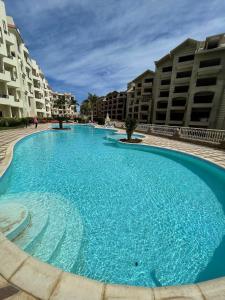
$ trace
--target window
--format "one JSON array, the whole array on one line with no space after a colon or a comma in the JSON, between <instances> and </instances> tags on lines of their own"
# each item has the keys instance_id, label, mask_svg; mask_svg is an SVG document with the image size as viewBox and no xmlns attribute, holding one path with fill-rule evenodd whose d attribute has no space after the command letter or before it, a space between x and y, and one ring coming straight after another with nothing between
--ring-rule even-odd
<instances>
[{"instance_id":1,"label":"window","mask_svg":"<svg viewBox=\"0 0 225 300\"><path fill-rule=\"evenodd\" d=\"M161 80L161 85L170 85L171 80L169 79L167 80Z\"/></svg>"},{"instance_id":2,"label":"window","mask_svg":"<svg viewBox=\"0 0 225 300\"><path fill-rule=\"evenodd\" d=\"M163 121L167 120L166 119L166 112L157 112L156 115L156 120Z\"/></svg>"},{"instance_id":3,"label":"window","mask_svg":"<svg viewBox=\"0 0 225 300\"><path fill-rule=\"evenodd\" d=\"M176 78L184 78L191 77L192 71L186 71L184 72L178 72L176 76Z\"/></svg>"},{"instance_id":4,"label":"window","mask_svg":"<svg viewBox=\"0 0 225 300\"><path fill-rule=\"evenodd\" d=\"M157 108L160 109L166 109L168 105L168 102L166 101L159 101L157 105Z\"/></svg>"},{"instance_id":5,"label":"window","mask_svg":"<svg viewBox=\"0 0 225 300\"><path fill-rule=\"evenodd\" d=\"M173 121L183 121L184 115L184 111L178 112L179 111L174 112L176 111L171 111L170 116L170 120Z\"/></svg>"},{"instance_id":6,"label":"window","mask_svg":"<svg viewBox=\"0 0 225 300\"><path fill-rule=\"evenodd\" d=\"M200 93L196 93L194 96L194 103L212 103L213 101L214 96L214 92L198 92Z\"/></svg>"},{"instance_id":7,"label":"window","mask_svg":"<svg viewBox=\"0 0 225 300\"><path fill-rule=\"evenodd\" d=\"M139 107L137 106L135 107L134 108L134 112L138 112L139 111Z\"/></svg>"},{"instance_id":8,"label":"window","mask_svg":"<svg viewBox=\"0 0 225 300\"><path fill-rule=\"evenodd\" d=\"M151 93L152 91L152 89L150 88L146 88L145 90L144 88L144 93Z\"/></svg>"},{"instance_id":9,"label":"window","mask_svg":"<svg viewBox=\"0 0 225 300\"><path fill-rule=\"evenodd\" d=\"M191 121L198 122L208 122L208 120L210 116L211 108L193 108L192 110L191 117Z\"/></svg>"},{"instance_id":10,"label":"window","mask_svg":"<svg viewBox=\"0 0 225 300\"><path fill-rule=\"evenodd\" d=\"M146 83L150 83L153 82L154 79L152 78L147 78L143 81Z\"/></svg>"},{"instance_id":11,"label":"window","mask_svg":"<svg viewBox=\"0 0 225 300\"><path fill-rule=\"evenodd\" d=\"M0 117L3 117L3 113L4 112L0 111Z\"/></svg>"},{"instance_id":12,"label":"window","mask_svg":"<svg viewBox=\"0 0 225 300\"><path fill-rule=\"evenodd\" d=\"M141 92L139 90L137 93L137 96L140 96L141 94Z\"/></svg>"},{"instance_id":13,"label":"window","mask_svg":"<svg viewBox=\"0 0 225 300\"><path fill-rule=\"evenodd\" d=\"M194 54L190 54L192 55L188 55L179 57L178 62L185 62L194 60Z\"/></svg>"},{"instance_id":14,"label":"window","mask_svg":"<svg viewBox=\"0 0 225 300\"><path fill-rule=\"evenodd\" d=\"M186 98L182 97L180 97L172 99L172 106L185 106L186 104Z\"/></svg>"},{"instance_id":15,"label":"window","mask_svg":"<svg viewBox=\"0 0 225 300\"><path fill-rule=\"evenodd\" d=\"M189 88L189 86L176 86L174 90L174 93L184 93L188 92Z\"/></svg>"},{"instance_id":16,"label":"window","mask_svg":"<svg viewBox=\"0 0 225 300\"><path fill-rule=\"evenodd\" d=\"M7 34L8 33L6 23L3 19L3 28L5 33Z\"/></svg>"},{"instance_id":17,"label":"window","mask_svg":"<svg viewBox=\"0 0 225 300\"><path fill-rule=\"evenodd\" d=\"M132 108L129 108L129 112L132 112Z\"/></svg>"},{"instance_id":18,"label":"window","mask_svg":"<svg viewBox=\"0 0 225 300\"><path fill-rule=\"evenodd\" d=\"M138 85L138 87L142 87L142 83L138 83L137 87Z\"/></svg>"},{"instance_id":19,"label":"window","mask_svg":"<svg viewBox=\"0 0 225 300\"><path fill-rule=\"evenodd\" d=\"M220 60L221 62L220 58L216 58L216 59L207 60L203 61L200 62L200 68L202 68L214 66L220 65Z\"/></svg>"},{"instance_id":20,"label":"window","mask_svg":"<svg viewBox=\"0 0 225 300\"><path fill-rule=\"evenodd\" d=\"M141 114L140 119L146 121L148 120L148 115L144 114Z\"/></svg>"},{"instance_id":21,"label":"window","mask_svg":"<svg viewBox=\"0 0 225 300\"><path fill-rule=\"evenodd\" d=\"M206 48L209 49L213 49L218 47L219 45L219 39L213 39L215 40L211 40L207 42Z\"/></svg>"},{"instance_id":22,"label":"window","mask_svg":"<svg viewBox=\"0 0 225 300\"><path fill-rule=\"evenodd\" d=\"M162 72L171 72L172 70L172 66L170 66L162 68Z\"/></svg>"},{"instance_id":23,"label":"window","mask_svg":"<svg viewBox=\"0 0 225 300\"><path fill-rule=\"evenodd\" d=\"M159 96L162 97L169 97L169 91L161 91Z\"/></svg>"},{"instance_id":24,"label":"window","mask_svg":"<svg viewBox=\"0 0 225 300\"><path fill-rule=\"evenodd\" d=\"M148 111L149 107L148 105L142 105L141 107L141 111Z\"/></svg>"},{"instance_id":25,"label":"window","mask_svg":"<svg viewBox=\"0 0 225 300\"><path fill-rule=\"evenodd\" d=\"M212 77L210 78L205 78L197 79L196 86L198 87L203 86L207 86L216 85L217 81L217 78L216 77Z\"/></svg>"}]
</instances>

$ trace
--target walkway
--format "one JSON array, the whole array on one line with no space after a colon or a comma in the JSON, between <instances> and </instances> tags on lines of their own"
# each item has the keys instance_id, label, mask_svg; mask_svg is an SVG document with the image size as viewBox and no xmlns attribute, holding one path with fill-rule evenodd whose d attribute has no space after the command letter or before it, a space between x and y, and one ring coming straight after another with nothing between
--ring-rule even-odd
<instances>
[{"instance_id":1,"label":"walkway","mask_svg":"<svg viewBox=\"0 0 225 300\"><path fill-rule=\"evenodd\" d=\"M39 124L37 129L34 128L34 125L32 125L27 128L23 128L3 130L0 131L0 162L4 159L6 155L6 151L10 144L11 143L16 140L20 138L24 137L30 134L35 132L40 131L46 130L49 126L48 124Z\"/></svg>"},{"instance_id":2,"label":"walkway","mask_svg":"<svg viewBox=\"0 0 225 300\"><path fill-rule=\"evenodd\" d=\"M178 150L189 154L195 155L208 160L225 168L225 150L222 150L205 146L200 146L195 144L184 142L174 140L162 137L155 136L151 135L146 135L146 136L143 142L148 145L157 146L174 150Z\"/></svg>"}]
</instances>

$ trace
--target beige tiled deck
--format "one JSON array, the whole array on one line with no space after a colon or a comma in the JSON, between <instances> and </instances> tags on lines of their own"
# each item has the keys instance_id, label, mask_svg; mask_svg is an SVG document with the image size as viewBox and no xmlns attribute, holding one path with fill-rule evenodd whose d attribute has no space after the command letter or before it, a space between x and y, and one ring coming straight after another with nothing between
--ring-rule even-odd
<instances>
[{"instance_id":1,"label":"beige tiled deck","mask_svg":"<svg viewBox=\"0 0 225 300\"><path fill-rule=\"evenodd\" d=\"M34 259L24 252L17 248L14 244L10 242L0 233L0 299L27 300L40 299L61 300L164 300L225 300L225 277L198 284L175 287L149 288L142 288L118 285L105 284L79 276L63 272L51 266ZM225 168L225 151L199 146L193 144L175 141L169 139L153 136L146 135L143 141L144 144L176 150L195 155L211 161ZM18 140L30 134L47 129L49 125L40 125L38 131L32 128L0 132L0 151L2 154L2 158L0 162L0 177L8 166L12 157L13 147Z\"/></svg>"}]
</instances>

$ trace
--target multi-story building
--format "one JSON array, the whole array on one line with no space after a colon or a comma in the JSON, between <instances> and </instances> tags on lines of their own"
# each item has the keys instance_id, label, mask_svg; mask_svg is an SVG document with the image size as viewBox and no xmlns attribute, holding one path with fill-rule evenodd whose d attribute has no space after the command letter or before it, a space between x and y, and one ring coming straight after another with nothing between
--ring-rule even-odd
<instances>
[{"instance_id":1,"label":"multi-story building","mask_svg":"<svg viewBox=\"0 0 225 300\"><path fill-rule=\"evenodd\" d=\"M181 126L210 128L225 129L225 34L208 37L205 41L197 41L189 38L179 45L168 54L159 60L155 62L156 66L156 73L154 85L154 110L152 122L156 124L177 125Z\"/></svg>"},{"instance_id":2,"label":"multi-story building","mask_svg":"<svg viewBox=\"0 0 225 300\"><path fill-rule=\"evenodd\" d=\"M110 119L115 120L119 120L121 121L125 119L126 115L126 107L127 93L123 91L121 92L114 91L107 94L107 95L103 97L99 97L93 108L94 119L101 118L106 118L107 114L108 114Z\"/></svg>"},{"instance_id":3,"label":"multi-story building","mask_svg":"<svg viewBox=\"0 0 225 300\"><path fill-rule=\"evenodd\" d=\"M75 97L72 94L68 93L64 93L52 92L52 105L51 110L52 116L62 116L71 117L71 118L75 117L76 113ZM59 104L60 100L62 100L62 104Z\"/></svg>"},{"instance_id":4,"label":"multi-story building","mask_svg":"<svg viewBox=\"0 0 225 300\"><path fill-rule=\"evenodd\" d=\"M32 117L36 116L40 118L45 117L51 117L51 105L52 91L42 71L35 60L31 59L30 56L29 51L25 45L19 30L16 26L12 17L7 16L5 8L4 1L0 0L0 117ZM70 106L71 111L70 114L72 114L72 106Z\"/></svg>"},{"instance_id":5,"label":"multi-story building","mask_svg":"<svg viewBox=\"0 0 225 300\"><path fill-rule=\"evenodd\" d=\"M127 91L127 99L126 116L129 117L136 119L139 123L150 123L151 118L152 114L152 104L153 98L152 96L153 92L154 72L150 70L146 70L145 72L140 75L128 84Z\"/></svg>"}]
</instances>

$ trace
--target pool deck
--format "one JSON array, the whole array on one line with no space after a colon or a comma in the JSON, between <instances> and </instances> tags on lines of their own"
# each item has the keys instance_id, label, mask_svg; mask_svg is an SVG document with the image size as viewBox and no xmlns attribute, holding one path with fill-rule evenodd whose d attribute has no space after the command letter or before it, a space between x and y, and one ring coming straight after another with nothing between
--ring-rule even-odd
<instances>
[{"instance_id":1,"label":"pool deck","mask_svg":"<svg viewBox=\"0 0 225 300\"><path fill-rule=\"evenodd\" d=\"M28 255L8 240L0 232L0 299L21 300L19 299L30 300L34 299L53 300L61 299L70 300L196 300L225 300L225 277L197 284L170 287L152 288L145 288L106 284L65 272L42 262ZM145 135L143 140L144 144L176 150L197 156L210 161L224 168L225 168L225 151L192 144L149 135ZM0 176L3 175L10 163L13 155L13 148L17 141L28 135L48 129L48 124L40 124L38 129L29 128L0 131ZM118 131L124 133L123 129Z\"/></svg>"}]
</instances>

